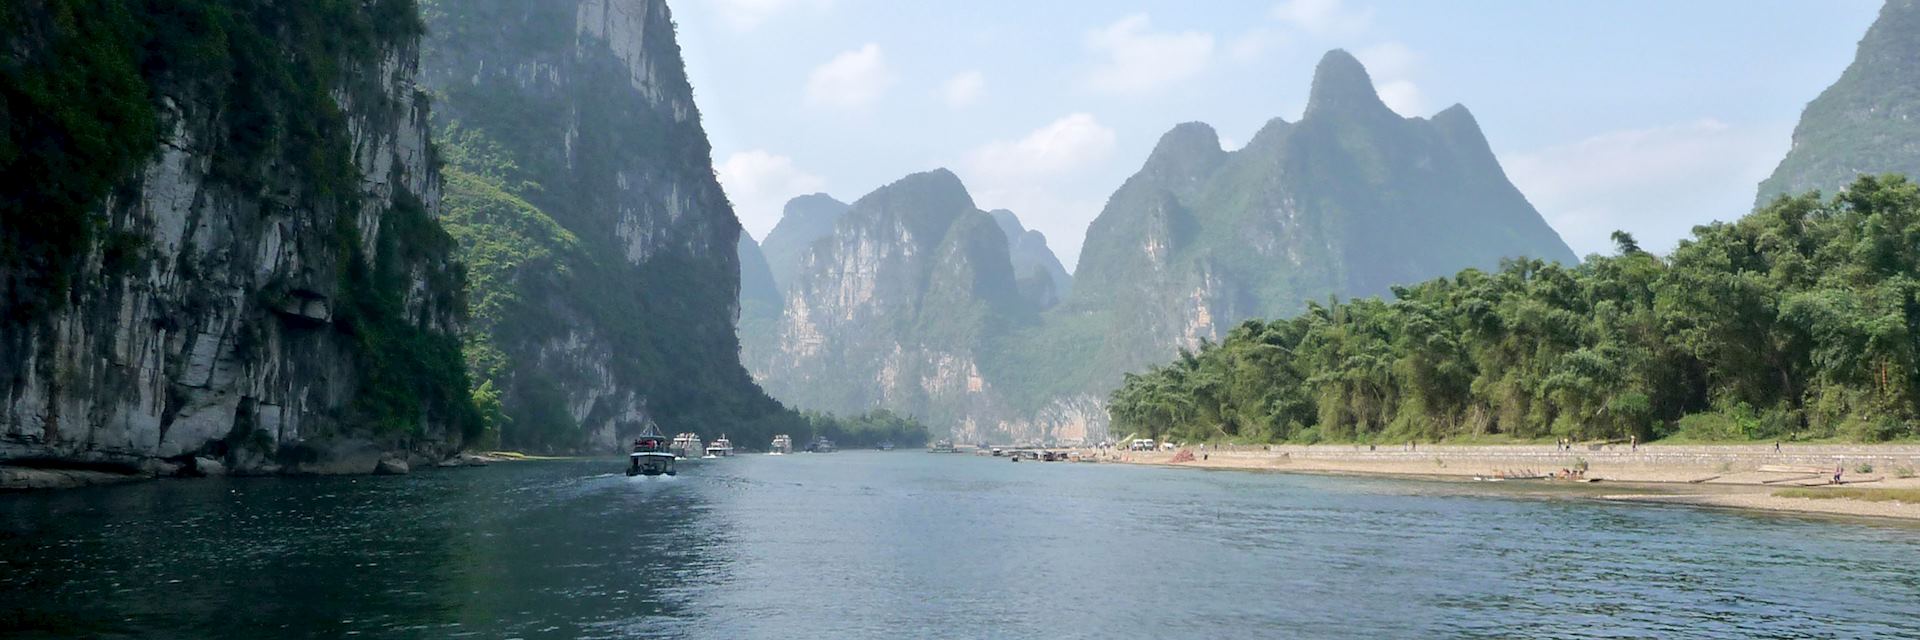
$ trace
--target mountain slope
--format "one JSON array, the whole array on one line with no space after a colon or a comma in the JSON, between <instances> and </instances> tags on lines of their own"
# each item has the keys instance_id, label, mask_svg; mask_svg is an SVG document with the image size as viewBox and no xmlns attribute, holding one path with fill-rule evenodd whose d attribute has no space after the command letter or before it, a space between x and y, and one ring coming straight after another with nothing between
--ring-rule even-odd
<instances>
[{"instance_id":1,"label":"mountain slope","mask_svg":"<svg viewBox=\"0 0 1920 640\"><path fill-rule=\"evenodd\" d=\"M1216 340L1243 318L1288 316L1325 297L1388 295L1393 285L1418 282L1469 267L1492 268L1503 258L1526 256L1573 263L1575 256L1505 176L1467 109L1456 104L1429 119L1400 117L1380 102L1361 63L1336 49L1318 64L1308 105L1301 122L1270 121L1242 150L1224 152L1210 126L1186 123L1165 134L1143 168L1116 192L1090 229L1068 310L1106 316L1119 339L1108 341L1109 363L1132 368L1169 357L1175 347L1194 347L1203 339Z\"/></svg>"},{"instance_id":2,"label":"mountain slope","mask_svg":"<svg viewBox=\"0 0 1920 640\"><path fill-rule=\"evenodd\" d=\"M498 392L505 421L499 437L504 446L544 451L606 451L652 420L669 433L723 424L744 443L759 440L767 429L756 425L785 416L783 408L759 392L739 364L735 328L740 280L740 228L711 170L711 153L684 70L668 7L660 0L436 0L428 4L427 78L438 95L435 123L450 158L448 174L461 193L454 230L475 271L476 319L466 347L478 378ZM519 243L489 242L499 237L518 237Z\"/></svg>"},{"instance_id":3,"label":"mountain slope","mask_svg":"<svg viewBox=\"0 0 1920 640\"><path fill-rule=\"evenodd\" d=\"M1920 176L1920 0L1889 0L1858 46L1856 57L1837 81L1807 105L1794 132L1792 148L1770 177L1760 183L1756 206L1763 205L1778 196L1818 190L1832 195L1860 174L1897 173Z\"/></svg>"},{"instance_id":4,"label":"mountain slope","mask_svg":"<svg viewBox=\"0 0 1920 640\"><path fill-rule=\"evenodd\" d=\"M771 394L797 406L847 414L878 406L921 417L936 425L980 419L993 413L993 394L983 375L983 357L993 339L1037 320L1035 310L1017 291L1005 236L990 215L977 209L958 178L944 169L910 175L857 200L836 222L832 235L812 244L800 261L799 274L788 289L775 347L754 362L756 375Z\"/></svg>"},{"instance_id":5,"label":"mountain slope","mask_svg":"<svg viewBox=\"0 0 1920 640\"><path fill-rule=\"evenodd\" d=\"M801 259L813 243L832 234L835 222L848 210L848 206L823 192L791 198L785 205L782 216L760 246L777 287L784 291L796 278Z\"/></svg>"}]
</instances>

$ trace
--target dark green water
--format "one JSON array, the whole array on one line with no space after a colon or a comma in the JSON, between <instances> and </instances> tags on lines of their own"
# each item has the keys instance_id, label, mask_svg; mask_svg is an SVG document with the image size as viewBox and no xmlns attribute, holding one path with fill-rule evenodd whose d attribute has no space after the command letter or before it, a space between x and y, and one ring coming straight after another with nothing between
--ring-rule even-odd
<instances>
[{"instance_id":1,"label":"dark green water","mask_svg":"<svg viewBox=\"0 0 1920 640\"><path fill-rule=\"evenodd\" d=\"M687 462L677 479L628 479L617 460L525 463L393 478L247 479L159 482L126 487L0 496L0 634L29 637L222 638L301 637L436 638L951 638L1920 637L1920 528L1593 502L1471 496L1448 484L1071 464L1017 464L974 456L852 452Z\"/></svg>"}]
</instances>

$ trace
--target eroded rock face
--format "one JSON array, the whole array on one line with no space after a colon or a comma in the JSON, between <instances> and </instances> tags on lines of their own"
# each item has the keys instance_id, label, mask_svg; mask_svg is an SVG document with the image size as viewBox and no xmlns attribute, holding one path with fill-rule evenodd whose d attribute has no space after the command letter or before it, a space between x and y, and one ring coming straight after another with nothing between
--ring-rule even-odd
<instances>
[{"instance_id":1,"label":"eroded rock face","mask_svg":"<svg viewBox=\"0 0 1920 640\"><path fill-rule=\"evenodd\" d=\"M0 324L0 459L26 457L89 462L120 462L201 456L218 462L248 447L257 459L272 459L282 447L314 438L367 430L369 413L353 404L363 390L367 316L345 319L339 309L364 303L370 295L395 295L397 321L441 337L454 335L461 314L459 266L430 241L440 193L429 142L427 105L416 84L418 39L404 34L376 41L375 49L343 58L339 83L329 92L346 126L311 145L343 144L354 194L340 198L276 156L237 167L223 149L232 144L228 109L196 83L159 84L158 114L165 138L137 174L127 176L92 214L101 223L78 267L66 303L42 317ZM459 445L460 433L443 412L424 411L409 438L415 448L449 450ZM349 288L354 270L392 277L378 292ZM460 388L445 390L449 397L465 397ZM457 375L448 386L465 386Z\"/></svg>"},{"instance_id":2,"label":"eroded rock face","mask_svg":"<svg viewBox=\"0 0 1920 640\"><path fill-rule=\"evenodd\" d=\"M475 287L508 302L475 323L481 332L470 345L496 355L500 365L476 368L498 390L511 425L500 434L503 447L546 452L612 451L651 420L667 430L702 430L715 423L743 423L782 409L757 390L739 362L734 323L739 316L741 230L712 171L711 153L684 69L670 11L662 0L435 0L428 8L427 80L437 95L436 116L454 169L521 208L513 224L477 212L454 227L465 249L486 260L480 241L523 222L560 228L568 236L542 264L523 264ZM764 309L779 306L764 268L755 272Z\"/></svg>"},{"instance_id":3,"label":"eroded rock face","mask_svg":"<svg viewBox=\"0 0 1920 640\"><path fill-rule=\"evenodd\" d=\"M972 442L1076 440L1104 433L1104 416L1077 410L1079 399L1054 402L1037 412L1021 409L1002 388L1021 373L1009 370L1004 352L1018 333L1037 324L1039 310L1057 300L1053 270L1059 268L1039 237L1037 246L1018 241L1029 234L1008 211L991 214L978 209L956 176L944 169L907 176L858 200L846 212L836 213L832 232L809 243L785 292L785 307L769 345L748 350L749 367L769 393L797 407L852 415L878 407L918 417L936 433ZM1016 280L1015 265L1026 265L1037 282ZM1017 259L1011 254L1024 248L1030 253Z\"/></svg>"}]
</instances>

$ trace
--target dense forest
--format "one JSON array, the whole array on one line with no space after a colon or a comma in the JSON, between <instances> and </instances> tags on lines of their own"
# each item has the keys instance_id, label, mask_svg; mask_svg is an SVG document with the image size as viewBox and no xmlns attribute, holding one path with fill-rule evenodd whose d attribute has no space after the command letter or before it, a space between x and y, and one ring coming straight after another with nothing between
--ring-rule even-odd
<instances>
[{"instance_id":1,"label":"dense forest","mask_svg":"<svg viewBox=\"0 0 1920 640\"><path fill-rule=\"evenodd\" d=\"M1315 305L1291 320L1242 322L1223 339L1127 379L1109 400L1116 433L1199 440L1345 442L1504 438L1848 439L1873 442L1912 437L1920 399L1920 281L1920 188L1901 176L1862 177L1830 200L1816 193L1778 198L1736 222L1701 226L1665 258L1641 250L1630 235L1616 231L1617 256L1595 256L1573 268L1534 260L1510 260L1491 273L1474 270L1394 290L1395 301L1369 298Z\"/></svg>"}]
</instances>

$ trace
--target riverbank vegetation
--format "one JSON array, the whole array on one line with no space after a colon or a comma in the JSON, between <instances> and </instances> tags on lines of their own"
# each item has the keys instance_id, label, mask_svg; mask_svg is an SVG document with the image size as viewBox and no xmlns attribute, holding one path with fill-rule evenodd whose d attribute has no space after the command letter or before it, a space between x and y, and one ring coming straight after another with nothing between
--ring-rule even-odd
<instances>
[{"instance_id":1,"label":"riverbank vegetation","mask_svg":"<svg viewBox=\"0 0 1920 640\"><path fill-rule=\"evenodd\" d=\"M1490 273L1476 270L1394 290L1396 300L1364 299L1315 303L1294 319L1243 322L1220 343L1209 343L1143 373L1131 374L1109 400L1116 433L1135 431L1157 437L1260 441L1430 441L1462 437L1737 440L1811 438L1880 441L1914 437L1920 401L1920 189L1901 176L1863 177L1830 200L1815 194L1781 198L1735 222L1701 226L1665 258L1644 251L1626 233L1615 233L1618 255L1594 256L1576 267L1519 258Z\"/></svg>"},{"instance_id":2,"label":"riverbank vegetation","mask_svg":"<svg viewBox=\"0 0 1920 640\"><path fill-rule=\"evenodd\" d=\"M884 443L891 443L900 447L920 447L928 442L927 426L912 416L901 415L885 409L876 409L860 415L841 417L833 414L807 411L799 413L804 422L804 429L798 429L796 444L802 444L816 437L826 437L842 447L869 448Z\"/></svg>"}]
</instances>

